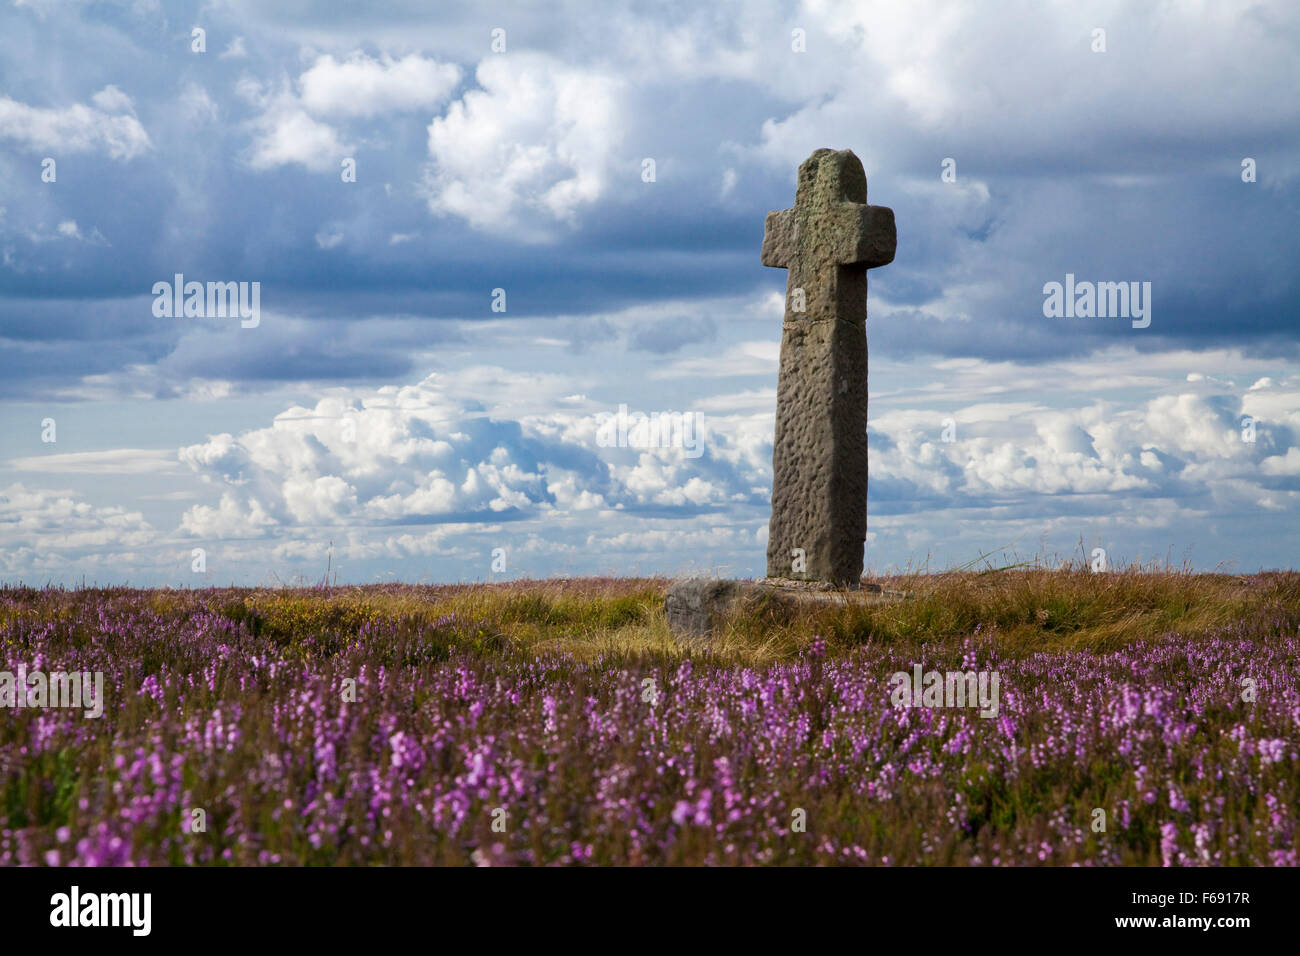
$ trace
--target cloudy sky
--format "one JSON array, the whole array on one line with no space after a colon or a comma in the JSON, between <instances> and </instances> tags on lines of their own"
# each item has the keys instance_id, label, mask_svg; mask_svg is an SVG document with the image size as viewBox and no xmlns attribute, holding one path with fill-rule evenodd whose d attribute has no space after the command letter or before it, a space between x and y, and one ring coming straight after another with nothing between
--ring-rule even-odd
<instances>
[{"instance_id":1,"label":"cloudy sky","mask_svg":"<svg viewBox=\"0 0 1300 956\"><path fill-rule=\"evenodd\" d=\"M989 550L1053 557L1105 547L1112 561L1157 559L1244 571L1295 565L1300 513L1300 6L1286 2L1074 3L475 3L457 11L411 0L349 10L317 0L186 3L5 0L0 34L0 580L194 585L319 579L329 561L342 581L449 581L566 574L763 573L785 272L758 262L765 212L792 204L795 167L817 147L852 148L868 172L870 202L894 208L899 229L896 261L870 273L869 570L960 565ZM1150 282L1150 320L1044 316L1045 283ZM166 315L153 288L179 274L188 282L259 282L259 318ZM623 404L632 413L681 413L698 431L690 447L612 447L599 426Z\"/></svg>"}]
</instances>

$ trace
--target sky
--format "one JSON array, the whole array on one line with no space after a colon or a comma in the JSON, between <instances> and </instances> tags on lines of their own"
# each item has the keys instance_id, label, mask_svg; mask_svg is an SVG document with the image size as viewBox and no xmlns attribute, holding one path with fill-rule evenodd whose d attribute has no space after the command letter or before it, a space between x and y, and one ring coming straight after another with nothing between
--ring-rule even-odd
<instances>
[{"instance_id":1,"label":"sky","mask_svg":"<svg viewBox=\"0 0 1300 956\"><path fill-rule=\"evenodd\" d=\"M319 580L441 582L580 575L764 574L778 362L786 273L759 263L765 213L793 205L796 167L816 148L853 149L867 172L870 202L895 210L896 260L869 273L869 573L1069 557L1247 572L1294 565L1300 533L1300 5L1285 2L519 3L342 5L311 0L186 3L8 0L0 12L0 582L251 586ZM1138 283L1146 317L1056 315L1046 290L1069 283ZM256 315L174 314L158 283L258 283ZM609 440L619 408L679 425L665 440Z\"/></svg>"}]
</instances>

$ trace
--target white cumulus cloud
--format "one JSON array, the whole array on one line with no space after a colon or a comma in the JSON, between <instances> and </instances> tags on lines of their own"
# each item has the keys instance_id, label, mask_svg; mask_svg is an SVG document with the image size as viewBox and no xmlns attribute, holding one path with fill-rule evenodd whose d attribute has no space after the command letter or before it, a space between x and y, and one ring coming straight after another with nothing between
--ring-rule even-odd
<instances>
[{"instance_id":1,"label":"white cumulus cloud","mask_svg":"<svg viewBox=\"0 0 1300 956\"><path fill-rule=\"evenodd\" d=\"M296 163L315 173L338 169L339 160L354 150L349 139L334 123L391 113L433 108L445 101L460 80L460 69L453 64L444 64L413 54L397 60L386 54L377 59L358 52L341 61L328 54L322 55L291 84L287 78L272 92L251 78L242 79L237 88L241 96L261 109L249 125L254 137L245 157L251 168L263 170Z\"/></svg>"},{"instance_id":2,"label":"white cumulus cloud","mask_svg":"<svg viewBox=\"0 0 1300 956\"><path fill-rule=\"evenodd\" d=\"M323 54L299 79L302 106L315 116L370 117L379 113L431 109L443 103L460 80L461 71L455 64L442 64L414 53L398 60L386 55L376 60L357 52L342 62Z\"/></svg>"},{"instance_id":3,"label":"white cumulus cloud","mask_svg":"<svg viewBox=\"0 0 1300 956\"><path fill-rule=\"evenodd\" d=\"M61 108L33 107L0 94L0 138L15 142L26 148L71 153L103 151L116 160L130 160L151 148L151 142L145 130L132 112L131 99L111 84L92 97L95 107L77 104Z\"/></svg>"},{"instance_id":4,"label":"white cumulus cloud","mask_svg":"<svg viewBox=\"0 0 1300 956\"><path fill-rule=\"evenodd\" d=\"M539 53L513 54L485 59L475 73L479 89L469 91L428 127L428 150L432 160L427 176L430 210L463 218L476 228L491 231L515 230L522 239L543 239L549 224L573 221L579 208L597 200L606 189L610 165L622 135L619 80L596 71L570 66L553 57Z\"/></svg>"}]
</instances>

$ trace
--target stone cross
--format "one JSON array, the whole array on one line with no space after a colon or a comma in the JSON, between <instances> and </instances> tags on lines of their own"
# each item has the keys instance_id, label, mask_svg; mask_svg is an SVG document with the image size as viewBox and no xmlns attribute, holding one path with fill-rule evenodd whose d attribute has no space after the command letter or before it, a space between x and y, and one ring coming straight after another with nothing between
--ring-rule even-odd
<instances>
[{"instance_id":1,"label":"stone cross","mask_svg":"<svg viewBox=\"0 0 1300 956\"><path fill-rule=\"evenodd\" d=\"M828 582L841 587L858 588L863 570L868 478L867 413L866 269L888 264L895 256L896 234L893 210L867 204L867 180L860 160L849 150L818 149L799 167L795 206L767 214L761 257L763 265L788 269L773 459L773 488L767 559L767 576Z\"/></svg>"}]
</instances>

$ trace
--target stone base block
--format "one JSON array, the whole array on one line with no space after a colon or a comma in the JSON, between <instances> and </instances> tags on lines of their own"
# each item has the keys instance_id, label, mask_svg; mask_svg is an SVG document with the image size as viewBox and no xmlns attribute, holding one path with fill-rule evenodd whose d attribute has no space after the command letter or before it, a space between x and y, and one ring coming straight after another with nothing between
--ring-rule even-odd
<instances>
[{"instance_id":1,"label":"stone base block","mask_svg":"<svg viewBox=\"0 0 1300 956\"><path fill-rule=\"evenodd\" d=\"M805 606L854 603L886 603L906 598L906 592L888 589L869 583L856 590L837 589L826 583L767 578L755 581L700 578L692 578L673 583L665 595L665 611L669 627L675 636L690 639L712 639L727 616L743 602L760 602L787 611L796 611Z\"/></svg>"}]
</instances>

